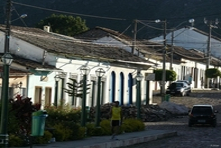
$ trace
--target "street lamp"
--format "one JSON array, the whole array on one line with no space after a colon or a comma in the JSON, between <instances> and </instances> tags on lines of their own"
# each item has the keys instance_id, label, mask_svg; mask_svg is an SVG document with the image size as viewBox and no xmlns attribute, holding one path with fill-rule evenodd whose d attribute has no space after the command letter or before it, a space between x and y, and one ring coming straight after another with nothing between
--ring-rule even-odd
<instances>
[{"instance_id":1,"label":"street lamp","mask_svg":"<svg viewBox=\"0 0 221 148\"><path fill-rule=\"evenodd\" d=\"M99 127L100 123L100 101L101 95L100 90L101 80L102 76L106 73L105 72L102 68L100 68L95 71L95 72L98 78L98 82L97 87L98 85L97 92L97 100L96 113L96 117L95 126L98 127Z\"/></svg>"},{"instance_id":2,"label":"street lamp","mask_svg":"<svg viewBox=\"0 0 221 148\"><path fill-rule=\"evenodd\" d=\"M164 99L165 95L165 89L166 73L166 63L165 65L166 61L166 28L167 22L166 20L162 21L158 19L153 21L147 20L136 20L135 22L134 37L134 43L133 47L135 50L136 43L135 45L136 40L137 26L137 22L138 22L146 26L148 26L148 25L144 23L146 22L153 23L151 22L158 23L164 23L164 29L163 27L164 33L164 42L163 57L163 68L162 72L163 70L162 76L161 91L162 100ZM139 52L138 50L138 54L139 56Z\"/></svg>"},{"instance_id":3,"label":"street lamp","mask_svg":"<svg viewBox=\"0 0 221 148\"><path fill-rule=\"evenodd\" d=\"M23 14L21 15L17 18L11 21L12 22L17 21L15 20L26 18L27 16L27 14Z\"/></svg>"},{"instance_id":4,"label":"street lamp","mask_svg":"<svg viewBox=\"0 0 221 148\"><path fill-rule=\"evenodd\" d=\"M2 87L1 102L2 107L1 114L0 137L0 146L3 147L7 147L8 145L8 136L7 132L8 116L8 94L9 76L9 67L13 59L10 53L9 52L9 43L11 28L10 30L11 12L11 0L7 0L6 9L6 23L5 38L4 55L2 56L3 68Z\"/></svg>"},{"instance_id":5,"label":"street lamp","mask_svg":"<svg viewBox=\"0 0 221 148\"><path fill-rule=\"evenodd\" d=\"M6 52L1 58L4 65L3 64L3 69L2 86L2 104L1 117L0 134L0 142L1 146L6 147L7 147L8 143L7 125L8 123L8 95L9 77L9 67L11 64L13 60L13 58L9 52Z\"/></svg>"},{"instance_id":6,"label":"street lamp","mask_svg":"<svg viewBox=\"0 0 221 148\"><path fill-rule=\"evenodd\" d=\"M178 27L187 22L188 21L184 21L179 24L173 29L172 28L171 42L171 51L170 66L170 70L173 70L173 65L172 67L173 62L173 58L174 48L173 44L174 46L174 37L175 39L174 34L174 29L175 31ZM188 22L192 24L190 25L193 26L195 20L193 19L189 19ZM176 38L178 35L180 34L176 35Z\"/></svg>"},{"instance_id":7,"label":"street lamp","mask_svg":"<svg viewBox=\"0 0 221 148\"><path fill-rule=\"evenodd\" d=\"M137 104L137 118L140 119L141 119L141 88L140 81L142 81L143 77L143 76L140 72L139 70L136 77L137 83L137 93L136 91L137 97L136 96L137 102L136 100Z\"/></svg>"},{"instance_id":8,"label":"street lamp","mask_svg":"<svg viewBox=\"0 0 221 148\"><path fill-rule=\"evenodd\" d=\"M58 98L57 100L58 94L58 83L60 79L59 75L56 75L54 78L56 83L55 86L55 93L54 102L54 106L57 107L57 102Z\"/></svg>"},{"instance_id":9,"label":"street lamp","mask_svg":"<svg viewBox=\"0 0 221 148\"><path fill-rule=\"evenodd\" d=\"M90 68L86 66L82 66L80 69L80 70L83 75L83 89L82 104L81 119L81 126L85 127L86 123L86 109L85 111L86 107L86 97L87 91L86 93L87 87L87 76L90 72Z\"/></svg>"}]
</instances>

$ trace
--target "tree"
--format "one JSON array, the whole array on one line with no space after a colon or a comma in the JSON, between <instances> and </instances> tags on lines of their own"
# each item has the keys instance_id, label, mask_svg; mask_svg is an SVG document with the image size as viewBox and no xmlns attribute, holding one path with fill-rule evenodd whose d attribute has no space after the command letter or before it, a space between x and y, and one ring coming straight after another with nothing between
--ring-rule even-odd
<instances>
[{"instance_id":1,"label":"tree","mask_svg":"<svg viewBox=\"0 0 221 148\"><path fill-rule=\"evenodd\" d=\"M217 83L217 78L219 76L220 78L221 74L220 70L219 70L216 68L209 68L208 70L207 68L205 72L206 78L213 78L216 80ZM210 79L211 80L209 85L211 86L212 84L212 80ZM216 85L213 85L213 89L215 86ZM218 82L217 84L217 88L218 86Z\"/></svg>"},{"instance_id":2,"label":"tree","mask_svg":"<svg viewBox=\"0 0 221 148\"><path fill-rule=\"evenodd\" d=\"M206 69L205 74L207 78L218 78L216 77L221 76L221 72L216 68L209 68L211 69Z\"/></svg>"},{"instance_id":3,"label":"tree","mask_svg":"<svg viewBox=\"0 0 221 148\"><path fill-rule=\"evenodd\" d=\"M42 20L35 26L38 28L43 28L43 26L48 25L51 27L52 31L53 32L69 36L73 36L80 33L85 31L89 29L88 28L86 25L86 21L81 19L80 17L76 17L63 15L58 15L52 14L52 15L48 17L43 20Z\"/></svg>"},{"instance_id":4,"label":"tree","mask_svg":"<svg viewBox=\"0 0 221 148\"><path fill-rule=\"evenodd\" d=\"M175 81L177 76L176 72L172 70L166 70L166 81ZM155 81L162 81L162 77L163 71L162 69L156 69L158 70L154 70L155 76Z\"/></svg>"}]
</instances>

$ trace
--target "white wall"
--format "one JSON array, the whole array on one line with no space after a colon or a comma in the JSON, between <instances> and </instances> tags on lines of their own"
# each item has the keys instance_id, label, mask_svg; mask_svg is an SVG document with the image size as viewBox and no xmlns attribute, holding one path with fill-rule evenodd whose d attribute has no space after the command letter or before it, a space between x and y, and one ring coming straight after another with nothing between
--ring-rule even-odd
<instances>
[{"instance_id":1,"label":"white wall","mask_svg":"<svg viewBox=\"0 0 221 148\"><path fill-rule=\"evenodd\" d=\"M174 46L178 46L182 47L186 49L196 49L201 51L207 53L208 37L208 35L204 35L196 31L195 31L191 28L184 28L174 31ZM211 55L218 58L221 58L221 49L220 51L221 46L221 42L213 38L211 38ZM161 43L163 43L163 36L159 36L161 37L158 37L151 39L151 41ZM167 41L167 44L171 44L172 38L172 32L168 33L166 37Z\"/></svg>"}]
</instances>

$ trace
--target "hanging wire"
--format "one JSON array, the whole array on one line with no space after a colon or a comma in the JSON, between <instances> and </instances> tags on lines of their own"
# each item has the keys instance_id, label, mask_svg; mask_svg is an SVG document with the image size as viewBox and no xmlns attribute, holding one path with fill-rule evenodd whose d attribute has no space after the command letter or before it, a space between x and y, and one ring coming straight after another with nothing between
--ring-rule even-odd
<instances>
[{"instance_id":1,"label":"hanging wire","mask_svg":"<svg viewBox=\"0 0 221 148\"><path fill-rule=\"evenodd\" d=\"M24 6L38 9L49 11L61 13L75 15L81 16L95 18L106 19L113 20L124 21L127 19L120 18L106 17L99 16L93 15L82 14L78 13L74 13L65 11L50 9L36 6L25 4L12 1L13 4Z\"/></svg>"},{"instance_id":2,"label":"hanging wire","mask_svg":"<svg viewBox=\"0 0 221 148\"><path fill-rule=\"evenodd\" d=\"M14 8L11 8L15 11L19 18L21 20L25 27L27 27L27 25L23 19L24 18L20 17L20 15L12 3L12 7Z\"/></svg>"}]
</instances>

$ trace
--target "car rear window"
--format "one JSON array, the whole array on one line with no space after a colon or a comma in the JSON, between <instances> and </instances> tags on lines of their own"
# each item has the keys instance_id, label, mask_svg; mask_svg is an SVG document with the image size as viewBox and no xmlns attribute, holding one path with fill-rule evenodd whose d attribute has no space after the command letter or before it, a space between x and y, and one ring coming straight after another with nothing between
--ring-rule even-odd
<instances>
[{"instance_id":1,"label":"car rear window","mask_svg":"<svg viewBox=\"0 0 221 148\"><path fill-rule=\"evenodd\" d=\"M211 107L193 107L192 112L194 114L212 114L212 110Z\"/></svg>"},{"instance_id":2,"label":"car rear window","mask_svg":"<svg viewBox=\"0 0 221 148\"><path fill-rule=\"evenodd\" d=\"M170 86L170 88L172 88L183 87L183 83L172 83Z\"/></svg>"}]
</instances>

